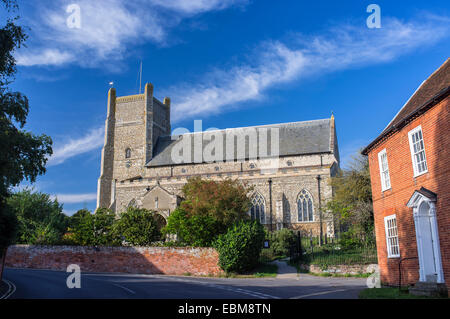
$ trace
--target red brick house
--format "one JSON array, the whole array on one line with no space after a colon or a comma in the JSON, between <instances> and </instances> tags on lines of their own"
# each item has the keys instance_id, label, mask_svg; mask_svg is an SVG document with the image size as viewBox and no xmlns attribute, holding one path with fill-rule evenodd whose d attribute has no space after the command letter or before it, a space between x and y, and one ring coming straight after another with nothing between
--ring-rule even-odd
<instances>
[{"instance_id":1,"label":"red brick house","mask_svg":"<svg viewBox=\"0 0 450 319\"><path fill-rule=\"evenodd\" d=\"M369 159L379 266L381 274L381 281L388 285L399 285L399 269L401 269L402 285L415 285L413 291L418 293L434 289L446 293L450 285L450 166L448 162L450 157L450 58L425 81L421 85L377 138L362 151Z\"/></svg>"}]
</instances>

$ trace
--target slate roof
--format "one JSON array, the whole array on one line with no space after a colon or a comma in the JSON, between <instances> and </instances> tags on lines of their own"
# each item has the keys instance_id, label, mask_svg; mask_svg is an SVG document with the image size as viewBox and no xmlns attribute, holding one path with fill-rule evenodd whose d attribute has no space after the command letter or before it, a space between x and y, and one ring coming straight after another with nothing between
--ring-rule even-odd
<instances>
[{"instance_id":1,"label":"slate roof","mask_svg":"<svg viewBox=\"0 0 450 319\"><path fill-rule=\"evenodd\" d=\"M331 119L323 119L318 120L278 124L228 129L215 131L208 131L195 133L191 133L175 136L165 136L159 137L153 151L153 156L146 166L151 167L172 165L176 165L171 156L173 147L182 142L184 138L191 138L191 162L187 163L194 163L194 154L193 150L195 141L201 140L198 135L200 133L203 139L208 138L203 144L203 150L209 142L212 134L223 133L223 162L226 158L226 134L232 134L239 137L245 136L250 129L255 129L259 137L263 130L266 129L279 128L279 156L302 155L306 154L329 153L333 152L333 146L330 141L331 135ZM249 153L249 143L245 142L245 158L248 159ZM270 140L270 133L268 133L268 154L271 155ZM236 157L237 153L236 147L237 143L234 143L234 147L233 151ZM258 149L259 154L259 145L257 145Z\"/></svg>"},{"instance_id":2,"label":"slate roof","mask_svg":"<svg viewBox=\"0 0 450 319\"><path fill-rule=\"evenodd\" d=\"M448 58L428 79L423 82L393 119L378 137L364 149L362 153L366 155L371 148L373 146L384 137L393 131L401 129L409 120L427 110L449 95L450 91L450 58Z\"/></svg>"}]
</instances>

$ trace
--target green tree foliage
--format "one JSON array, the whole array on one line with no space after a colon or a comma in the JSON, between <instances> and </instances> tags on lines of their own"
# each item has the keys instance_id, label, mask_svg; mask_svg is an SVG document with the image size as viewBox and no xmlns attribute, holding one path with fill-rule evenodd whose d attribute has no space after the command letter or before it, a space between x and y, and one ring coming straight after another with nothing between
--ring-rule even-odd
<instances>
[{"instance_id":1,"label":"green tree foliage","mask_svg":"<svg viewBox=\"0 0 450 319\"><path fill-rule=\"evenodd\" d=\"M363 236L366 234L372 234L373 230L373 211L371 186L369 166L367 157L358 154L353 160L349 168L339 172L337 176L331 179L331 184L334 190L334 195L333 199L327 203L327 208L335 215L335 220L339 223L341 230L348 231L357 236Z\"/></svg>"},{"instance_id":2,"label":"green tree foliage","mask_svg":"<svg viewBox=\"0 0 450 319\"><path fill-rule=\"evenodd\" d=\"M21 93L11 91L8 86L12 83L14 75L16 72L16 61L14 57L14 52L22 46L27 37L22 27L15 24L18 17L13 18L8 18L6 25L0 29L0 138L0 198L4 198L8 196L8 191L12 186L16 186L24 179L34 182L38 175L45 173L45 165L47 161L47 157L52 154L52 142L49 136L43 135L37 136L23 130L29 111L29 105L27 97ZM16 1L8 0L2 1L10 12L16 9Z\"/></svg>"},{"instance_id":3,"label":"green tree foliage","mask_svg":"<svg viewBox=\"0 0 450 319\"><path fill-rule=\"evenodd\" d=\"M58 203L57 199L52 200L48 194L37 192L33 192L29 188L13 194L7 199L7 204L18 219L18 229L17 242L24 244L58 244L66 231L68 222L68 217L62 213L62 206Z\"/></svg>"},{"instance_id":4,"label":"green tree foliage","mask_svg":"<svg viewBox=\"0 0 450 319\"><path fill-rule=\"evenodd\" d=\"M149 246L154 242L160 240L161 236L161 233L157 226L154 212L149 211L149 210L132 207L128 207L126 211L120 214L120 219L116 221L113 227L114 236L121 239L134 246Z\"/></svg>"},{"instance_id":5,"label":"green tree foliage","mask_svg":"<svg viewBox=\"0 0 450 319\"><path fill-rule=\"evenodd\" d=\"M173 212L168 219L168 223L164 230L164 234L176 234L179 243L192 246L210 246L217 236L226 232L229 227L238 221L249 219L247 212L250 206L250 201L247 195L251 189L242 184L238 181L229 179L221 181L204 180L200 178L190 178L183 188L183 192L185 200L181 203L180 208Z\"/></svg>"},{"instance_id":6,"label":"green tree foliage","mask_svg":"<svg viewBox=\"0 0 450 319\"><path fill-rule=\"evenodd\" d=\"M80 210L73 215L70 219L69 226L70 224L69 231L70 235L69 237L75 244L85 246L114 246L120 244L120 239L115 235L113 230L115 222L115 214L110 209L100 208L93 214L87 210Z\"/></svg>"},{"instance_id":7,"label":"green tree foliage","mask_svg":"<svg viewBox=\"0 0 450 319\"><path fill-rule=\"evenodd\" d=\"M29 110L28 98L21 93L11 91L9 86L13 81L16 70L16 61L14 57L14 52L23 45L27 37L22 27L15 24L18 17L7 17L6 24L0 28L0 150L0 218L3 224L0 224L0 249L7 243L12 243L17 229L10 227L17 227L17 223L5 207L6 198L10 195L9 190L12 186L16 186L24 179L34 182L38 175L45 173L45 166L48 156L52 154L52 140L46 135L37 136L23 130ZM16 0L1 0L7 11L4 16L14 13L17 8ZM41 229L42 234L49 230Z\"/></svg>"},{"instance_id":8,"label":"green tree foliage","mask_svg":"<svg viewBox=\"0 0 450 319\"><path fill-rule=\"evenodd\" d=\"M169 217L167 226L163 230L163 234L176 234L178 242L184 245L199 247L210 247L222 230L224 226L219 221L212 217L207 215L197 215L189 216L188 213L181 208L177 208Z\"/></svg>"},{"instance_id":9,"label":"green tree foliage","mask_svg":"<svg viewBox=\"0 0 450 319\"><path fill-rule=\"evenodd\" d=\"M237 221L248 219L248 211L250 207L250 201L247 195L252 189L247 187L236 180L227 179L223 181L218 181L206 180L199 178L190 178L183 188L183 192L185 200L181 203L181 208L190 216L209 216L220 222L224 227L223 231Z\"/></svg>"},{"instance_id":10,"label":"green tree foliage","mask_svg":"<svg viewBox=\"0 0 450 319\"><path fill-rule=\"evenodd\" d=\"M296 236L293 230L287 229L286 228L273 232L268 232L266 237L269 241L270 245L269 251L271 256L281 257L289 255L291 245L295 243L297 240Z\"/></svg>"},{"instance_id":11,"label":"green tree foliage","mask_svg":"<svg viewBox=\"0 0 450 319\"><path fill-rule=\"evenodd\" d=\"M214 245L219 254L219 265L224 271L241 273L252 269L258 265L261 251L265 235L264 227L257 221L240 221L232 226L225 234L220 235Z\"/></svg>"}]
</instances>

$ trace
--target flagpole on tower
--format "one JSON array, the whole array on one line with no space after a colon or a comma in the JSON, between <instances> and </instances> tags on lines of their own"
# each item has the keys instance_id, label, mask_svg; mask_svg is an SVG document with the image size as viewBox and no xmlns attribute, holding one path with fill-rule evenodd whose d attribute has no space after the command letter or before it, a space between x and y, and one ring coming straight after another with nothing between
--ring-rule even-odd
<instances>
[{"instance_id":1,"label":"flagpole on tower","mask_svg":"<svg viewBox=\"0 0 450 319\"><path fill-rule=\"evenodd\" d=\"M142 82L142 61L141 59L140 68L140 79L139 90L139 94L141 94Z\"/></svg>"}]
</instances>

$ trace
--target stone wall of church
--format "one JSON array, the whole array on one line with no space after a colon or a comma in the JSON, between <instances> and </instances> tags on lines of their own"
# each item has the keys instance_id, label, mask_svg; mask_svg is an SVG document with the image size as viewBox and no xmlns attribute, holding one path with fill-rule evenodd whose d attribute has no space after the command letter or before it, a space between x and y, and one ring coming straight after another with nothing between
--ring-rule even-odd
<instances>
[{"instance_id":1,"label":"stone wall of church","mask_svg":"<svg viewBox=\"0 0 450 319\"><path fill-rule=\"evenodd\" d=\"M160 205L167 211L168 203L164 202L164 196L150 195L151 190L158 185L172 195L172 204L177 197L182 197L182 187L190 177L198 176L214 180L223 180L227 178L236 179L253 186L255 191L264 197L266 216L264 223L268 229L274 230L284 227L310 232L317 236L320 231L319 196L317 175L321 175L320 188L322 212L327 203L332 197L332 189L328 181L335 171L334 157L328 154L323 155L297 156L280 159L280 169L264 175L258 167L259 161L247 162L216 163L154 168L148 169L145 177L139 179L118 182L116 190L116 212L123 211L132 202L138 206L150 209L155 209L154 203L157 196ZM297 204L299 193L304 189L313 200L314 214L314 220L306 222L299 221ZM334 231L332 217L327 213L323 211L322 216L323 233L332 235ZM272 182L272 204L270 207L270 193L269 178ZM176 206L172 205L169 214Z\"/></svg>"}]
</instances>

